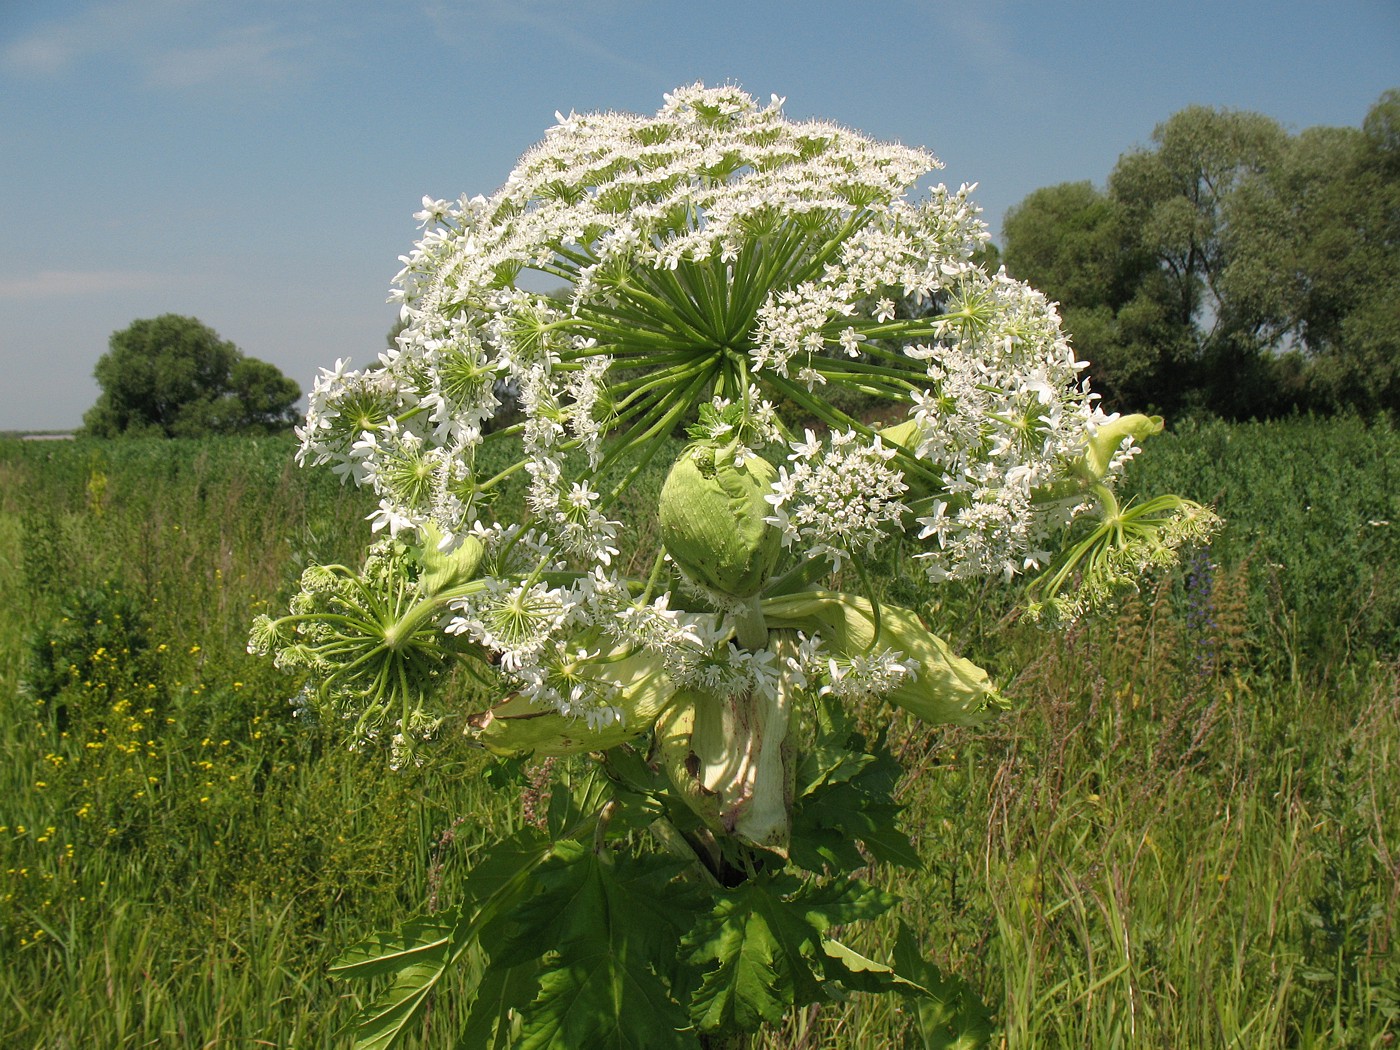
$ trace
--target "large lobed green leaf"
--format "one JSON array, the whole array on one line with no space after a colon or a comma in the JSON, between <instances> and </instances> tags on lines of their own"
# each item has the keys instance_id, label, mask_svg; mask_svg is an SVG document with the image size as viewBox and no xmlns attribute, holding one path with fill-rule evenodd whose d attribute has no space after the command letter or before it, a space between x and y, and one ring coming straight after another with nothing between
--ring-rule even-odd
<instances>
[{"instance_id":1,"label":"large lobed green leaf","mask_svg":"<svg viewBox=\"0 0 1400 1050\"><path fill-rule=\"evenodd\" d=\"M890 908L894 899L860 882L850 881L818 886L788 874L764 874L719 897L712 910L686 938L689 964L706 971L690 1002L690 1015L701 1032L750 1031L765 1023L778 1024L788 1009L829 999L826 983L831 962L824 946L824 934L831 926L873 917Z\"/></svg>"},{"instance_id":2,"label":"large lobed green leaf","mask_svg":"<svg viewBox=\"0 0 1400 1050\"><path fill-rule=\"evenodd\" d=\"M459 917L451 914L440 917L421 917L410 921L391 934L379 934L349 949L331 969L333 976L364 979L389 975L392 979L388 988L358 1012L354 1020L356 1050L388 1050L421 1015L433 990L448 968Z\"/></svg>"},{"instance_id":3,"label":"large lobed green leaf","mask_svg":"<svg viewBox=\"0 0 1400 1050\"><path fill-rule=\"evenodd\" d=\"M457 964L478 939L531 890L530 874L556 847L531 829L525 829L491 847L473 867L462 906L439 915L414 918L391 934L379 934L346 951L330 972L343 979L391 978L388 986L363 1007L353 1021L356 1050L389 1050L422 1017L432 993L452 965ZM479 1019L476 1046L495 1047L511 1004L507 1004L490 1019L490 1031L485 1026L486 1016L474 1000L471 1015ZM528 1000L532 985L523 992L520 972L508 987ZM490 979L473 990L473 995L502 983L489 967Z\"/></svg>"},{"instance_id":4,"label":"large lobed green leaf","mask_svg":"<svg viewBox=\"0 0 1400 1050\"><path fill-rule=\"evenodd\" d=\"M524 1011L519 1044L521 1050L574 1047L652 1050L695 1047L697 1043L684 1009L672 997L674 946L698 909L685 885L674 880L683 865L666 857L635 858L602 854L575 842L556 843L554 856L535 874L539 891L514 911L508 939L493 956L493 964L517 965L538 957L542 965L538 994Z\"/></svg>"},{"instance_id":5,"label":"large lobed green leaf","mask_svg":"<svg viewBox=\"0 0 1400 1050\"><path fill-rule=\"evenodd\" d=\"M810 870L847 871L865 866L866 858L856 844L858 840L875 861L913 869L922 867L922 859L896 821L902 807L891 797L902 770L881 739L870 745L857 733L827 734L803 755L798 771L798 785L793 810L792 862Z\"/></svg>"}]
</instances>

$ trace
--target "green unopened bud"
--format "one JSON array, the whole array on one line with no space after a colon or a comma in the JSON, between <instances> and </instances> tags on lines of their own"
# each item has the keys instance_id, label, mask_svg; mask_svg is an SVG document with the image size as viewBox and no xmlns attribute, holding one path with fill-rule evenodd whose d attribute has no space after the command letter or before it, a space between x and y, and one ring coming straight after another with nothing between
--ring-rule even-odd
<instances>
[{"instance_id":1,"label":"green unopened bud","mask_svg":"<svg viewBox=\"0 0 1400 1050\"><path fill-rule=\"evenodd\" d=\"M755 455L746 457L741 465L734 461L733 446L720 449L701 444L686 449L667 476L660 498L659 518L662 541L675 563L695 582L711 590L738 598L750 598L758 592L773 572L781 552L781 532L763 520L773 511L765 500L778 473L773 466Z\"/></svg>"},{"instance_id":2,"label":"green unopened bud","mask_svg":"<svg viewBox=\"0 0 1400 1050\"><path fill-rule=\"evenodd\" d=\"M1106 476L1112 458L1125 438L1131 437L1138 442L1163 430L1163 417L1138 414L1122 416L1100 427L1087 444L1080 468L1093 480L1101 480Z\"/></svg>"},{"instance_id":3,"label":"green unopened bud","mask_svg":"<svg viewBox=\"0 0 1400 1050\"><path fill-rule=\"evenodd\" d=\"M477 575L484 553L483 545L474 536L467 536L449 553L444 553L439 546L444 536L434 525L425 527L425 542L420 555L423 568L422 587L425 594L434 595L471 581Z\"/></svg>"}]
</instances>

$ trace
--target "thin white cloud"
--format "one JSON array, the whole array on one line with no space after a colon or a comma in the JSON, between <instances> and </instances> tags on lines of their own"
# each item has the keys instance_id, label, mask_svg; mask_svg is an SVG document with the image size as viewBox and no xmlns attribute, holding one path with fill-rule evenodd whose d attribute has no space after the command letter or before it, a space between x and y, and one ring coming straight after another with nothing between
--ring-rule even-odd
<instances>
[{"instance_id":1,"label":"thin white cloud","mask_svg":"<svg viewBox=\"0 0 1400 1050\"><path fill-rule=\"evenodd\" d=\"M65 39L65 34L50 31L37 34L9 45L0 54L0 64L6 71L20 76L37 75L46 77L55 75L71 63L77 50L72 41Z\"/></svg>"},{"instance_id":2,"label":"thin white cloud","mask_svg":"<svg viewBox=\"0 0 1400 1050\"><path fill-rule=\"evenodd\" d=\"M1002 0L988 0L976 5L950 5L935 0L925 9L940 40L963 59L972 75L978 79L985 90L997 90L1004 96L1017 98L1022 105L1035 109L1043 109L1052 105L1050 88L1055 84L1055 78L1041 55L1018 49L1011 26L1017 15L1015 9Z\"/></svg>"},{"instance_id":3,"label":"thin white cloud","mask_svg":"<svg viewBox=\"0 0 1400 1050\"><path fill-rule=\"evenodd\" d=\"M596 18L600 10L620 6L608 0L597 0L586 8L569 0L469 0L465 3L452 3L447 0L425 0L424 13L440 38L452 44L476 44L483 34L494 29L523 30L550 36L580 56L609 64L646 77L655 77L658 72L656 68L606 46L593 36L576 28L572 23L581 10Z\"/></svg>"},{"instance_id":4,"label":"thin white cloud","mask_svg":"<svg viewBox=\"0 0 1400 1050\"><path fill-rule=\"evenodd\" d=\"M190 8L187 0L106 0L91 5L67 17L42 24L28 36L12 42L0 54L0 63L6 71L17 75L34 74L48 76L58 75L97 54L142 52L152 39L182 20L182 13Z\"/></svg>"},{"instance_id":5,"label":"thin white cloud","mask_svg":"<svg viewBox=\"0 0 1400 1050\"><path fill-rule=\"evenodd\" d=\"M104 270L100 271L69 271L47 270L29 276L10 278L0 277L0 299L32 299L71 298L122 292L153 290L165 288L184 282L185 278L145 271Z\"/></svg>"},{"instance_id":6,"label":"thin white cloud","mask_svg":"<svg viewBox=\"0 0 1400 1050\"><path fill-rule=\"evenodd\" d=\"M299 71L298 59L315 41L304 33L294 32L273 20L249 21L250 9L231 4L210 4L189 0L101 0L70 17L52 21L0 49L0 71L19 78L57 78L96 58L110 58L128 66L137 81L156 88L178 90L203 85L234 84L242 86L285 81Z\"/></svg>"},{"instance_id":7,"label":"thin white cloud","mask_svg":"<svg viewBox=\"0 0 1400 1050\"><path fill-rule=\"evenodd\" d=\"M184 88L223 81L256 82L272 82L286 80L298 71L294 57L301 45L301 41L280 34L276 27L269 25L254 25L220 31L214 40L203 46L172 49L150 57L146 80L154 86L169 88Z\"/></svg>"}]
</instances>

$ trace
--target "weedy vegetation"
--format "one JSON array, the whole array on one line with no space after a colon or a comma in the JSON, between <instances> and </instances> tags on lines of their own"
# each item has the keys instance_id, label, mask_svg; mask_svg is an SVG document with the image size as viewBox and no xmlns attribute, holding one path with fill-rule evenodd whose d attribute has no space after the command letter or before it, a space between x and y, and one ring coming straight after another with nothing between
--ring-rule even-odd
<instances>
[{"instance_id":1,"label":"weedy vegetation","mask_svg":"<svg viewBox=\"0 0 1400 1050\"><path fill-rule=\"evenodd\" d=\"M891 544L872 578L879 596L916 611L992 672L1017 709L984 729L929 728L887 707L863 714L863 730L887 736L905 773L896 790L901 824L924 864L913 872L869 866L861 877L902 897L901 907L862 928L851 947L881 959L893 953L899 922L916 931L922 952L988 1004L992 1044L1010 1047L1386 1047L1400 1031L1400 704L1396 658L1400 650L1400 438L1386 424L1345 420L1178 427L1135 460L1123 492L1174 490L1214 504L1229 524L1184 572L1134 597L1123 615L1052 635L1021 622L1015 590L993 582L932 588ZM249 621L290 597L300 567L352 559L368 539L369 499L321 471L297 471L282 440L0 443L0 1045L20 1047L345 1046L362 989L327 975L347 947L413 913L448 908L484 844L547 817L551 801L537 786L493 785L485 757L460 746L386 776L382 754L349 752L334 727L305 724L289 701L294 683L245 651ZM912 1045L911 1002L856 998L796 1013L754 1045L810 1048ZM450 971L408 1046L452 1046L460 1026L451 985L475 976ZM638 499L655 499L663 467L637 479ZM485 703L467 680L456 686L464 709Z\"/></svg>"}]
</instances>

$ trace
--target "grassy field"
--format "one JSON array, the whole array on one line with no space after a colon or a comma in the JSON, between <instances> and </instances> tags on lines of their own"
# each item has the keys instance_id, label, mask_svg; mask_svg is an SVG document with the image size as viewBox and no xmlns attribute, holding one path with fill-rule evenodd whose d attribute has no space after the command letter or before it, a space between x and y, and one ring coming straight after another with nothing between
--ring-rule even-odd
<instances>
[{"instance_id":1,"label":"grassy field","mask_svg":"<svg viewBox=\"0 0 1400 1050\"><path fill-rule=\"evenodd\" d=\"M909 773L901 788L907 826L928 863L918 874L874 873L898 892L931 957L973 983L994 1010L1005 1047L1385 1047L1400 1031L1400 730L1400 434L1351 420L1285 424L1192 427L1157 439L1135 466L1133 483L1213 501L1231 524L1211 550L1108 621L1049 636L1017 621L1014 592L1000 586L932 590L890 550L879 584L994 672L1020 709L985 731L931 730L896 715L891 735ZM296 471L284 441L1 443L0 460L0 1047L338 1047L356 1004L325 968L347 944L451 898L478 845L523 820L521 798L488 785L482 759L469 751L423 769L390 775L380 756L351 754L328 730L299 723L287 701L296 686L243 650L252 615L284 601L301 565L359 557L369 502L320 471ZM904 1046L898 1005L859 1000L795 1016L765 1047ZM450 993L438 999L420 1045L451 1047L455 1008ZM864 946L883 955L878 927Z\"/></svg>"}]
</instances>

